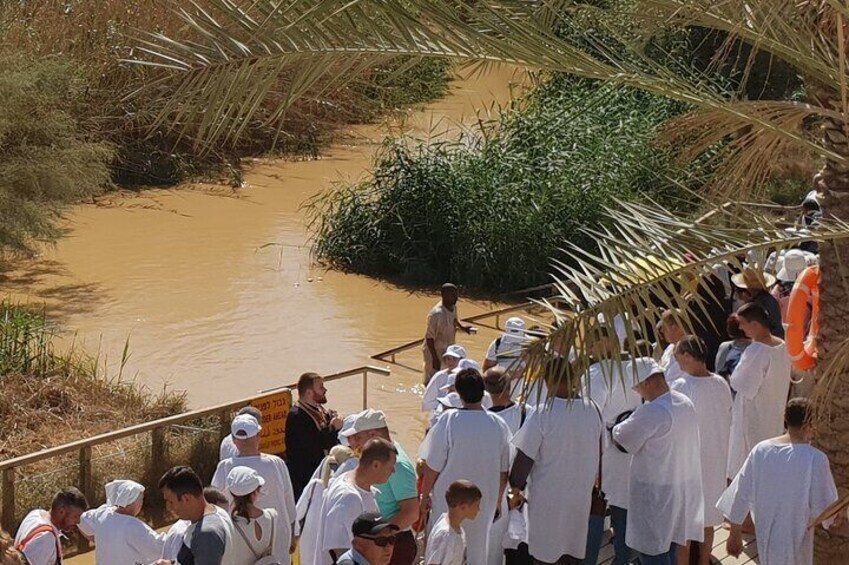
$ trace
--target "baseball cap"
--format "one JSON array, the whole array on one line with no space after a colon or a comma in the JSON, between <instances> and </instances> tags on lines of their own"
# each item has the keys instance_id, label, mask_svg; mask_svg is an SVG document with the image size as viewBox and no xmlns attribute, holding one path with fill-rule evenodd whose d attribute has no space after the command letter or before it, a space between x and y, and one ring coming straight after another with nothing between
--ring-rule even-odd
<instances>
[{"instance_id":1,"label":"baseball cap","mask_svg":"<svg viewBox=\"0 0 849 565\"><path fill-rule=\"evenodd\" d=\"M524 320L518 317L510 317L505 323L505 333L510 335L523 336L525 332L526 326Z\"/></svg>"},{"instance_id":2,"label":"baseball cap","mask_svg":"<svg viewBox=\"0 0 849 565\"><path fill-rule=\"evenodd\" d=\"M461 360L466 358L467 354L465 349L461 346L457 344L454 344L449 346L443 356L444 357L448 356L456 358Z\"/></svg>"},{"instance_id":3,"label":"baseball cap","mask_svg":"<svg viewBox=\"0 0 849 565\"><path fill-rule=\"evenodd\" d=\"M346 432L352 428L357 418L358 414L352 414L347 416L343 420L343 424L341 428L337 434L340 444L346 447L349 446L347 438Z\"/></svg>"},{"instance_id":4,"label":"baseball cap","mask_svg":"<svg viewBox=\"0 0 849 565\"><path fill-rule=\"evenodd\" d=\"M634 377L634 385L640 384L655 374L663 375L664 371L656 361L649 357L643 357L635 359L629 363L630 370Z\"/></svg>"},{"instance_id":5,"label":"baseball cap","mask_svg":"<svg viewBox=\"0 0 849 565\"><path fill-rule=\"evenodd\" d=\"M357 415L350 429L339 433L344 437L349 437L357 433L370 430L386 428L387 426L384 412L379 410L367 409Z\"/></svg>"},{"instance_id":6,"label":"baseball cap","mask_svg":"<svg viewBox=\"0 0 849 565\"><path fill-rule=\"evenodd\" d=\"M227 488L233 496L245 496L252 493L265 484L265 480L254 469L244 466L235 466L228 474L226 480Z\"/></svg>"},{"instance_id":7,"label":"baseball cap","mask_svg":"<svg viewBox=\"0 0 849 565\"><path fill-rule=\"evenodd\" d=\"M451 372L455 375L461 371L465 369L473 369L481 373L481 368L480 364L473 360L466 358L462 358L459 362L456 368Z\"/></svg>"},{"instance_id":8,"label":"baseball cap","mask_svg":"<svg viewBox=\"0 0 849 565\"><path fill-rule=\"evenodd\" d=\"M255 437L262 430L261 426L253 416L247 414L243 414L235 417L231 425L231 433L234 438L241 439L245 439Z\"/></svg>"},{"instance_id":9,"label":"baseball cap","mask_svg":"<svg viewBox=\"0 0 849 565\"><path fill-rule=\"evenodd\" d=\"M355 537L362 536L376 535L388 528L397 531L399 528L382 517L380 513L374 512L368 512L360 515L354 520L352 527L352 532Z\"/></svg>"}]
</instances>

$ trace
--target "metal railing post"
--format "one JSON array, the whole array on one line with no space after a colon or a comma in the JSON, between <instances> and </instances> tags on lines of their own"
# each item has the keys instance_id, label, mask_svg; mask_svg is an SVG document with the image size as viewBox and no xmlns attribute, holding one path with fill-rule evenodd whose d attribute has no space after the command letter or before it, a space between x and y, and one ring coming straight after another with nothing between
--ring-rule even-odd
<instances>
[{"instance_id":1,"label":"metal railing post","mask_svg":"<svg viewBox=\"0 0 849 565\"><path fill-rule=\"evenodd\" d=\"M368 369L364 367L363 372L363 410L368 409Z\"/></svg>"},{"instance_id":2,"label":"metal railing post","mask_svg":"<svg viewBox=\"0 0 849 565\"><path fill-rule=\"evenodd\" d=\"M2 476L2 523L3 529L8 532L12 532L16 530L15 502L15 481L16 467L4 469Z\"/></svg>"}]
</instances>

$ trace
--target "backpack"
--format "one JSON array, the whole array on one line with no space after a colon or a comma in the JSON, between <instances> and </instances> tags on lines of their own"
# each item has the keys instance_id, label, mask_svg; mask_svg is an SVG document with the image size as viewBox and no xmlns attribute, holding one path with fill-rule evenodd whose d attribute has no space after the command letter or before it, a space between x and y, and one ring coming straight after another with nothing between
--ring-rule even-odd
<instances>
[{"instance_id":1,"label":"backpack","mask_svg":"<svg viewBox=\"0 0 849 565\"><path fill-rule=\"evenodd\" d=\"M268 547L263 552L257 552L250 540L239 524L235 519L233 523L234 528L245 542L256 560L253 565L282 565L281 561L271 555L274 546L275 536L275 530L276 520L271 520L271 535Z\"/></svg>"}]
</instances>

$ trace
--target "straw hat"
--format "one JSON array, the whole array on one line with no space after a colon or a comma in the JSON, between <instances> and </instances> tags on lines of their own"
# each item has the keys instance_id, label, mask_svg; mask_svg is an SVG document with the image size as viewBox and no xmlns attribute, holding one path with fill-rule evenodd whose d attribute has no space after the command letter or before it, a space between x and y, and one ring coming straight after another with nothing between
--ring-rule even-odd
<instances>
[{"instance_id":1,"label":"straw hat","mask_svg":"<svg viewBox=\"0 0 849 565\"><path fill-rule=\"evenodd\" d=\"M776 278L772 274L763 272L750 267L745 267L743 271L732 276L731 279L733 284L737 287L743 289L755 289L766 290L776 283Z\"/></svg>"}]
</instances>

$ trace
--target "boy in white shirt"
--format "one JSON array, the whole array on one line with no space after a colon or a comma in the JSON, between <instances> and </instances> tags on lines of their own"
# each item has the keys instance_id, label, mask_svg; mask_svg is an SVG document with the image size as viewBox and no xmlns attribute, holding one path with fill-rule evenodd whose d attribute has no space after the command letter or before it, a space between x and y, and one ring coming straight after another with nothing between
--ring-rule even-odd
<instances>
[{"instance_id":1,"label":"boy in white shirt","mask_svg":"<svg viewBox=\"0 0 849 565\"><path fill-rule=\"evenodd\" d=\"M448 511L442 514L431 530L427 544L425 565L465 565L465 536L461 527L463 521L476 519L480 510L482 493L478 487L469 481L465 480L459 480L450 484L445 494Z\"/></svg>"}]
</instances>

